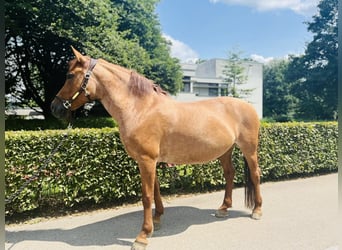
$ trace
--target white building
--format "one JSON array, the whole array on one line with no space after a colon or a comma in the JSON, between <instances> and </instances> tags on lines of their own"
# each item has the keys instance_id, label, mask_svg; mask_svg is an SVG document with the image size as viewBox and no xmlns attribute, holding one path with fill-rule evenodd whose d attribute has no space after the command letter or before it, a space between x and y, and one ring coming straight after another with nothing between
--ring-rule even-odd
<instances>
[{"instance_id":1,"label":"white building","mask_svg":"<svg viewBox=\"0 0 342 250\"><path fill-rule=\"evenodd\" d=\"M175 99L181 101L194 101L223 95L224 91L222 91L228 87L223 81L224 76L223 71L227 61L223 59L213 59L197 64L181 64L183 75L183 81L184 87L182 91L175 96ZM260 118L262 118L262 107L263 99L262 101L263 85L263 65L260 63L252 61L243 61L241 65L245 68L246 83L237 87L237 88L248 89L254 89L248 97L244 98L254 106Z\"/></svg>"}]
</instances>

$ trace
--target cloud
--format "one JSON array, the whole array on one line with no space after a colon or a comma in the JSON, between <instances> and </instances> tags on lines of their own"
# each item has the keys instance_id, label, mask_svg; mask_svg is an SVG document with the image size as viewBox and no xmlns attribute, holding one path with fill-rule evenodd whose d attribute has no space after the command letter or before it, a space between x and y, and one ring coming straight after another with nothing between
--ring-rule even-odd
<instances>
[{"instance_id":1,"label":"cloud","mask_svg":"<svg viewBox=\"0 0 342 250\"><path fill-rule=\"evenodd\" d=\"M199 54L195 51L189 46L181 41L178 40L171 37L171 36L164 34L163 33L163 37L167 40L171 42L171 54L172 56L177 58L182 62L196 62L199 58Z\"/></svg>"},{"instance_id":2,"label":"cloud","mask_svg":"<svg viewBox=\"0 0 342 250\"><path fill-rule=\"evenodd\" d=\"M253 54L249 57L254 60L261 63L266 64L270 63L273 60L275 59L272 57L264 57L260 55L254 54Z\"/></svg>"},{"instance_id":3,"label":"cloud","mask_svg":"<svg viewBox=\"0 0 342 250\"><path fill-rule=\"evenodd\" d=\"M239 5L246 6L257 9L257 10L261 11L282 10L289 9L299 14L304 15L312 15L315 13L318 4L320 0L208 0L212 3L216 3L220 2L232 5Z\"/></svg>"}]
</instances>

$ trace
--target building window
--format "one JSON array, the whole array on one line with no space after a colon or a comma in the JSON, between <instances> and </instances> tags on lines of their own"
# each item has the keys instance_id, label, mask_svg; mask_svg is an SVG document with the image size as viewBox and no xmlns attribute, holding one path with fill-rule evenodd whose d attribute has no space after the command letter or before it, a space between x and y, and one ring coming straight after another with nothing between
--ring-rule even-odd
<instances>
[{"instance_id":1,"label":"building window","mask_svg":"<svg viewBox=\"0 0 342 250\"><path fill-rule=\"evenodd\" d=\"M190 88L191 82L190 84L191 78L190 76L184 76L183 79L183 87L182 92L184 92L189 93L191 89Z\"/></svg>"},{"instance_id":2,"label":"building window","mask_svg":"<svg viewBox=\"0 0 342 250\"><path fill-rule=\"evenodd\" d=\"M184 83L183 82L183 87L182 92L184 92L189 93L190 91L190 83L186 83L188 82Z\"/></svg>"},{"instance_id":3,"label":"building window","mask_svg":"<svg viewBox=\"0 0 342 250\"><path fill-rule=\"evenodd\" d=\"M209 96L218 96L218 88L209 88Z\"/></svg>"}]
</instances>

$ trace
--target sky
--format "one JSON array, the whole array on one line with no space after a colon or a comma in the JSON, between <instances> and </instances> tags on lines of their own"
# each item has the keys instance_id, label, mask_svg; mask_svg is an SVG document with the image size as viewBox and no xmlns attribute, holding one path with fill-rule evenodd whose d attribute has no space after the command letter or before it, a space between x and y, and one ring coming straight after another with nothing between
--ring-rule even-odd
<instances>
[{"instance_id":1,"label":"sky","mask_svg":"<svg viewBox=\"0 0 342 250\"><path fill-rule=\"evenodd\" d=\"M161 0L156 9L162 32L165 38L172 42L171 54L184 62L192 62L198 59L227 58L229 51L243 51L242 56L266 63L274 59L286 58L289 54L303 54L307 43L312 40L312 34L307 31L307 22L312 21L312 16L316 14L319 0Z\"/></svg>"}]
</instances>

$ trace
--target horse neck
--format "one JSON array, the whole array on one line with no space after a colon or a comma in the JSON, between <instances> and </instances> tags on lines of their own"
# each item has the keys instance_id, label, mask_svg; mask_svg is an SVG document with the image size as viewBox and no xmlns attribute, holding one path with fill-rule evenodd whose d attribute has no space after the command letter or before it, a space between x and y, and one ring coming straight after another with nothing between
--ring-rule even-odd
<instances>
[{"instance_id":1,"label":"horse neck","mask_svg":"<svg viewBox=\"0 0 342 250\"><path fill-rule=\"evenodd\" d=\"M135 124L137 119L144 113L144 110L148 109L154 101L153 96L139 97L134 96L128 88L128 82L131 75L131 71L122 67L104 61L103 65L104 69L103 73L101 73L98 83L100 85L100 98L101 102L109 114L118 122L120 129L124 129L131 125L128 124Z\"/></svg>"}]
</instances>

